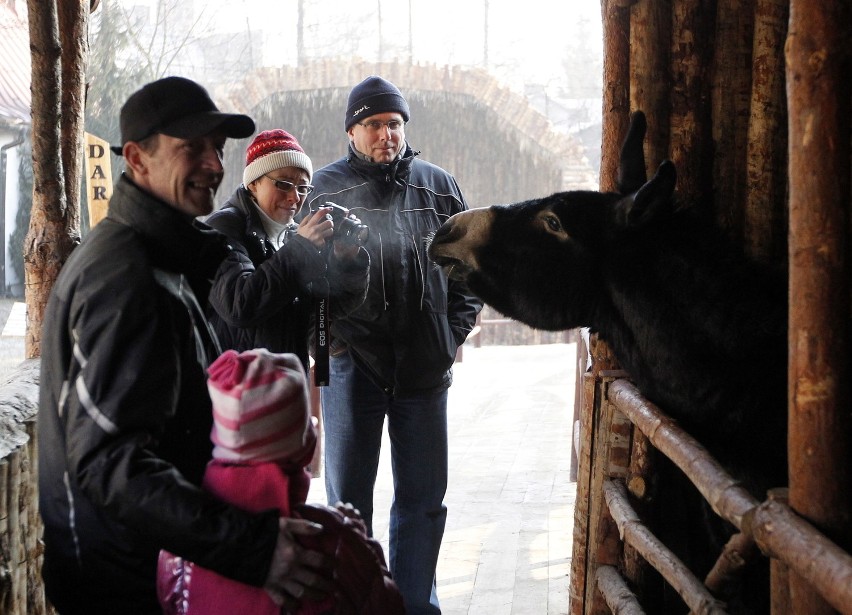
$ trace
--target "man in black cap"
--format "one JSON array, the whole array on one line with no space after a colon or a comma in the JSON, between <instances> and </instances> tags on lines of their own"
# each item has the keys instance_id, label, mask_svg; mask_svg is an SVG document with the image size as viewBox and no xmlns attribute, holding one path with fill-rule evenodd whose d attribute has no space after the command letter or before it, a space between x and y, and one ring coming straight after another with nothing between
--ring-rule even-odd
<instances>
[{"instance_id":1,"label":"man in black cap","mask_svg":"<svg viewBox=\"0 0 852 615\"><path fill-rule=\"evenodd\" d=\"M329 386L322 389L326 489L329 502L352 502L371 528L374 492L384 421L387 416L394 481L394 497L390 515L389 559L392 575L403 595L408 615L441 613L434 578L447 515L443 501L448 481L447 398L456 351L470 332L482 303L472 296L464 284L449 279L426 257L430 236L450 216L468 208L454 177L442 169L418 158L405 139L405 124L410 118L409 106L397 86L378 76L370 76L354 87L349 96L344 125L349 138L348 154L316 172L309 206L313 210L328 200L344 206L371 229L366 246L372 260L367 300L354 312L331 320L332 335Z\"/></svg>"},{"instance_id":2,"label":"man in black cap","mask_svg":"<svg viewBox=\"0 0 852 615\"><path fill-rule=\"evenodd\" d=\"M70 256L52 290L43 322L39 425L40 509L45 528L44 580L47 596L61 614L161 614L157 596L156 563L161 547L233 579L265 588L277 601L292 609L303 598L320 598L332 589L329 564L320 553L299 547L298 535L314 534L322 528L300 520L280 519L276 510L253 515L213 499L198 487L206 463L210 458L211 403L206 386L206 368L219 354L218 343L202 312L212 278L227 249L222 236L194 220L213 211L215 193L223 177L222 156L226 138L249 137L255 128L250 117L220 112L204 88L189 79L169 77L148 84L129 97L120 114L122 145L112 150L124 156L127 170L117 183L107 215Z\"/></svg>"}]
</instances>

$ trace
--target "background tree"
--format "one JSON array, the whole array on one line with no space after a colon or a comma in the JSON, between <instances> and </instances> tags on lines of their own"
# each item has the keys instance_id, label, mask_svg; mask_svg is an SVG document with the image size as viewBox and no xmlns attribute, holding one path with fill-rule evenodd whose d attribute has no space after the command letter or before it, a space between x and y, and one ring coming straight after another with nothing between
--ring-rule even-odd
<instances>
[{"instance_id":1,"label":"background tree","mask_svg":"<svg viewBox=\"0 0 852 615\"><path fill-rule=\"evenodd\" d=\"M23 247L29 227L32 203L33 181L32 156L31 140L29 134L21 146L18 170L18 208L15 220L15 228L9 237L9 253L12 267L18 280L25 280Z\"/></svg>"},{"instance_id":2,"label":"background tree","mask_svg":"<svg viewBox=\"0 0 852 615\"><path fill-rule=\"evenodd\" d=\"M24 350L28 359L40 356L40 334L44 311L51 289L62 266L79 238L79 182L81 165L84 65L87 49L88 4L79 2L57 2L42 0L27 0L32 58L32 83L40 85L32 89L33 198L30 224L24 247L25 275L25 293L28 316Z\"/></svg>"}]
</instances>

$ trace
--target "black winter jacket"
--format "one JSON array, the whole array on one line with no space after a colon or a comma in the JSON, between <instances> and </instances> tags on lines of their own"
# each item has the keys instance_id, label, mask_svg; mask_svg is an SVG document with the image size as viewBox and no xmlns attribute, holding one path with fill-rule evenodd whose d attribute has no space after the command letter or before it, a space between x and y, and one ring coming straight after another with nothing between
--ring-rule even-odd
<instances>
[{"instance_id":1,"label":"black winter jacket","mask_svg":"<svg viewBox=\"0 0 852 615\"><path fill-rule=\"evenodd\" d=\"M261 347L271 351L295 353L308 370L308 342L313 312L313 293L329 292L331 316L348 314L363 303L367 290L369 275L369 255L362 248L354 260L344 260L318 251L311 242L293 232L277 252L267 236L249 191L241 185L221 209L210 215L206 222L227 236L232 249L218 271L210 294L208 316L224 348L230 348L240 351Z\"/></svg>"},{"instance_id":2,"label":"black winter jacket","mask_svg":"<svg viewBox=\"0 0 852 615\"><path fill-rule=\"evenodd\" d=\"M45 548L43 573L48 597L62 613L160 613L155 590L156 561L161 547L237 580L260 586L265 580L278 533L278 513L250 514L213 499L199 488L204 466L210 458L212 417L205 370L218 351L214 337L201 312L213 274L226 253L223 236L209 228L205 230L172 207L148 195L123 175L111 200L109 213L71 254L53 288L44 316L39 409L39 491Z\"/></svg>"},{"instance_id":3,"label":"black winter jacket","mask_svg":"<svg viewBox=\"0 0 852 615\"><path fill-rule=\"evenodd\" d=\"M434 231L452 215L468 208L453 176L435 165L416 158L417 154L407 144L404 155L389 165L365 162L350 150L349 154L317 171L313 178L315 189L308 204L312 210L328 201L344 206L371 228L367 246L371 259L370 285L365 303L348 316L331 320L332 352L346 345L358 365L389 395L403 396L414 393L439 391L451 386L452 367L458 347L471 331L482 302L471 294L464 283L449 281L442 270L429 260L427 252L428 243Z\"/></svg>"}]
</instances>

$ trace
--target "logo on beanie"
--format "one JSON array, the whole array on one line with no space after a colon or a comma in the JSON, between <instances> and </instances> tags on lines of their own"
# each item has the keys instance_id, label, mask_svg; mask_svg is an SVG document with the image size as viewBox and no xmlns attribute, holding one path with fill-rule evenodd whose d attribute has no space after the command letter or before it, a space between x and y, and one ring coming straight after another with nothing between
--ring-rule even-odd
<instances>
[{"instance_id":1,"label":"logo on beanie","mask_svg":"<svg viewBox=\"0 0 852 615\"><path fill-rule=\"evenodd\" d=\"M356 117L357 116L362 112L368 110L370 107L368 105L364 105L364 106L360 108L353 112L352 117Z\"/></svg>"}]
</instances>

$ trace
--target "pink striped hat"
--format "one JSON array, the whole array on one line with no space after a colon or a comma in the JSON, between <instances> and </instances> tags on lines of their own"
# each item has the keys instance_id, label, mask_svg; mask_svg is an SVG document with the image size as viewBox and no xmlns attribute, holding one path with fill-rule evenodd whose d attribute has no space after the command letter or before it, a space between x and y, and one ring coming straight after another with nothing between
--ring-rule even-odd
<instances>
[{"instance_id":1,"label":"pink striped hat","mask_svg":"<svg viewBox=\"0 0 852 615\"><path fill-rule=\"evenodd\" d=\"M218 460L235 462L254 461L285 461L306 465L310 460L316 444L316 430L310 416L306 378L299 359L293 354L274 354L262 348L238 353L233 350L226 350L209 368L208 388L212 401L214 424L211 435L214 446L213 457Z\"/></svg>"}]
</instances>

